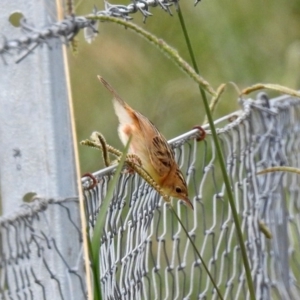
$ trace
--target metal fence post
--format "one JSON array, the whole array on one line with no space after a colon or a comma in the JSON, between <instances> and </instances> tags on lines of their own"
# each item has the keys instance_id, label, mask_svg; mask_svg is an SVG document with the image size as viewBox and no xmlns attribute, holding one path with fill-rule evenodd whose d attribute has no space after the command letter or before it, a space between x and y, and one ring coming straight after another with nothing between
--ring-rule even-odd
<instances>
[{"instance_id":1,"label":"metal fence post","mask_svg":"<svg viewBox=\"0 0 300 300\"><path fill-rule=\"evenodd\" d=\"M61 43L57 41L49 43L50 48L46 46L40 47L18 64L14 63L15 56L5 56L9 63L6 65L1 62L0 91L0 197L2 203L2 214L7 214L18 208L22 201L23 196L29 192L33 192L44 197L64 198L78 195L77 179L73 141L71 113L69 106L65 72L64 59ZM9 23L8 19L11 14L17 11L22 13L27 20L40 27L56 19L56 1L17 0L15 1L1 0L0 21L1 34L10 39L20 37L23 33ZM56 241L63 250L63 254L67 261L77 260L80 249L74 249L73 237L69 233L64 213L56 209L51 217L51 228L57 238ZM79 209L72 209L73 220L80 224ZM49 264L58 269L66 267L56 261L52 261L49 256ZM68 292L67 287L63 294L68 299L72 299ZM62 278L63 286L67 286L67 278ZM56 299L49 294L46 299ZM72 294L76 296L76 285ZM36 296L36 300L44 297Z\"/></svg>"}]
</instances>

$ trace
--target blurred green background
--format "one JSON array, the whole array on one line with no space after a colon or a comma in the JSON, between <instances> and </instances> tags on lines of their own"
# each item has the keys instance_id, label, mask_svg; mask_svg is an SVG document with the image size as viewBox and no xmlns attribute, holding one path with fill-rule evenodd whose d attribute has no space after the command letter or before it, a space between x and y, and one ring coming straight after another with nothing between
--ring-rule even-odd
<instances>
[{"instance_id":1,"label":"blurred green background","mask_svg":"<svg viewBox=\"0 0 300 300\"><path fill-rule=\"evenodd\" d=\"M98 82L97 75L102 75L132 107L146 115L168 139L172 138L189 130L195 125L203 122L204 110L198 87L188 76L179 69L155 47L131 31L112 23L99 23L99 37L90 45L85 42L82 33L79 34L79 53L76 57L69 51L72 91L74 100L76 123L79 141L89 137L92 131L100 131L106 138L108 143L120 149L124 148L117 135L117 118L114 113L109 92ZM296 0L283 1L259 0L250 1L238 0L203 0L195 8L192 0L187 0L180 3L200 71L201 75L210 82L215 89L222 83L235 82L241 89L256 83L275 83L299 89L300 45L300 1ZM189 56L175 8L171 7L173 18L160 8L149 8L153 16L148 18L144 25L141 13L132 14L133 22L162 39L178 51L180 55L190 63ZM79 146L82 173L95 171L103 166L100 152L83 146ZM213 117L217 118L238 109L237 92L229 85ZM91 13L94 4L100 9L104 9L104 3L86 0L77 5L76 13L83 15ZM116 0L109 3L127 5L130 1Z\"/></svg>"}]
</instances>

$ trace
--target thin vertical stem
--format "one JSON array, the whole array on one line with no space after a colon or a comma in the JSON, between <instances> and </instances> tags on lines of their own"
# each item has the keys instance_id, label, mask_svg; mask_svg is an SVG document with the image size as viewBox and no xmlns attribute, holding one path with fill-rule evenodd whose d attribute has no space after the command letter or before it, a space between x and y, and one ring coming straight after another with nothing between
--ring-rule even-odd
<instances>
[{"instance_id":1,"label":"thin vertical stem","mask_svg":"<svg viewBox=\"0 0 300 300\"><path fill-rule=\"evenodd\" d=\"M234 221L236 228L239 243L243 260L249 291L251 299L255 300L255 292L251 274L250 266L244 242L243 235L239 221L239 217L237 212L231 187L229 177L228 178L225 162L220 145L214 123L205 92L199 84L200 93L202 97L210 128L212 132L212 136L216 147L216 151L221 170L223 176L224 182L228 196L229 203L231 208ZM188 33L185 24L182 12L178 3L178 10L177 8L178 15L183 32L185 39L191 58L193 66L197 74L199 74L199 70L197 65L193 51Z\"/></svg>"}]
</instances>

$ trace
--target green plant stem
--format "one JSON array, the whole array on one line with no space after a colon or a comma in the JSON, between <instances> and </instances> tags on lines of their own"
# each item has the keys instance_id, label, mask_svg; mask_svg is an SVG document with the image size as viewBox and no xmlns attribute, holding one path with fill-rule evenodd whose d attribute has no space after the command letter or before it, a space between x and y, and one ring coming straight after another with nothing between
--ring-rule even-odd
<instances>
[{"instance_id":1,"label":"green plant stem","mask_svg":"<svg viewBox=\"0 0 300 300\"><path fill-rule=\"evenodd\" d=\"M192 62L193 67L196 73L199 75L199 70L196 61L195 57L191 44L190 40L185 24L183 16L179 3L178 4L178 10L177 8L178 15L183 32L187 45L188 49ZM205 92L199 84L199 88L203 102L208 102Z\"/></svg>"},{"instance_id":2,"label":"green plant stem","mask_svg":"<svg viewBox=\"0 0 300 300\"><path fill-rule=\"evenodd\" d=\"M187 45L188 49L192 62L193 67L197 74L199 74L199 70L197 65L194 53L192 47L187 30L185 24L183 16L179 3L178 2L178 6L177 11L180 22L183 32ZM206 97L205 93L204 92L204 97ZM200 88L201 90L201 87Z\"/></svg>"},{"instance_id":3,"label":"green plant stem","mask_svg":"<svg viewBox=\"0 0 300 300\"><path fill-rule=\"evenodd\" d=\"M222 173L223 178L227 193L229 202L231 209L233 218L236 228L237 235L240 247L247 280L250 295L250 299L256 300L254 287L251 274L250 265L248 259L246 248L244 242L243 234L240 226L239 217L236 208L230 182L228 177L225 163L223 155L221 149L217 134L209 108L208 101L203 101L207 115L208 121L212 132L212 136L216 147L216 151Z\"/></svg>"},{"instance_id":4,"label":"green plant stem","mask_svg":"<svg viewBox=\"0 0 300 300\"><path fill-rule=\"evenodd\" d=\"M188 232L182 222L172 205L169 205L170 208L177 219L186 235L190 241L192 246L197 254L204 268L210 279L220 298L221 299L223 300L223 297L215 282L213 277L210 272L205 262L197 248L194 242L188 233Z\"/></svg>"},{"instance_id":5,"label":"green plant stem","mask_svg":"<svg viewBox=\"0 0 300 300\"><path fill-rule=\"evenodd\" d=\"M249 291L251 300L255 300L255 292L251 274L250 265L248 260L246 248L244 243L243 234L240 226L239 217L237 212L231 187L229 178L228 176L224 159L215 127L207 98L205 92L199 84L200 91L203 101L208 120L211 130L213 139L216 147L216 151L221 170L225 185L228 196L228 198L236 228L239 243L243 260ZM178 14L181 25L186 41L191 58L195 70L199 75L199 71L192 48L187 30L185 24L183 16L179 4L178 5Z\"/></svg>"},{"instance_id":6,"label":"green plant stem","mask_svg":"<svg viewBox=\"0 0 300 300\"><path fill-rule=\"evenodd\" d=\"M94 300L101 300L101 288L99 283L100 277L100 262L99 257L100 245L100 241L103 230L105 220L105 216L109 208L110 200L112 198L114 190L118 180L119 180L119 176L122 170L127 154L131 138L129 140L126 146L119 163L116 171L113 178L109 183L106 196L105 197L99 211L94 229L93 236L90 243L91 255L94 277Z\"/></svg>"},{"instance_id":7,"label":"green plant stem","mask_svg":"<svg viewBox=\"0 0 300 300\"><path fill-rule=\"evenodd\" d=\"M257 175L260 175L272 172L280 172L278 171L284 172L288 172L295 173L299 175L300 175L300 169L298 168L291 167L285 166L277 166L275 167L271 167L263 170L259 172L257 172Z\"/></svg>"},{"instance_id":8,"label":"green plant stem","mask_svg":"<svg viewBox=\"0 0 300 300\"><path fill-rule=\"evenodd\" d=\"M256 84L245 89L241 92L241 95L246 95L255 91L261 90L262 89L266 89L276 91L281 93L290 95L291 96L300 98L300 92L296 90L291 89L287 87L276 84L268 84L258 83L260 84Z\"/></svg>"},{"instance_id":9,"label":"green plant stem","mask_svg":"<svg viewBox=\"0 0 300 300\"><path fill-rule=\"evenodd\" d=\"M93 275L94 283L94 300L100 300L102 299L101 292L101 288L99 282L100 275L99 272L99 264L98 257L94 255L93 250L92 252L92 247L90 238L86 239L88 240L89 253L91 261L91 266ZM88 233L87 231L87 235L88 237ZM100 237L99 238L100 240Z\"/></svg>"}]
</instances>

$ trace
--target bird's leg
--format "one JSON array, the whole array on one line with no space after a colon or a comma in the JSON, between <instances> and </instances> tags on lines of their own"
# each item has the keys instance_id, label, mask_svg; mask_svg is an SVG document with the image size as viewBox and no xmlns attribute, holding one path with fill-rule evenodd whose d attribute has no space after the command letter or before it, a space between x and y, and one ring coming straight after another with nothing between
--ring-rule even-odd
<instances>
[{"instance_id":1,"label":"bird's leg","mask_svg":"<svg viewBox=\"0 0 300 300\"><path fill-rule=\"evenodd\" d=\"M127 154L127 158L130 162L131 161L137 165L141 167L142 165L141 159L135 154Z\"/></svg>"},{"instance_id":2,"label":"bird's leg","mask_svg":"<svg viewBox=\"0 0 300 300\"><path fill-rule=\"evenodd\" d=\"M127 169L126 170L129 174L133 174L135 171L133 167L132 169L132 165L136 165L137 166L142 167L142 163L140 158L135 154L127 154L126 160L125 161L127 165Z\"/></svg>"}]
</instances>

